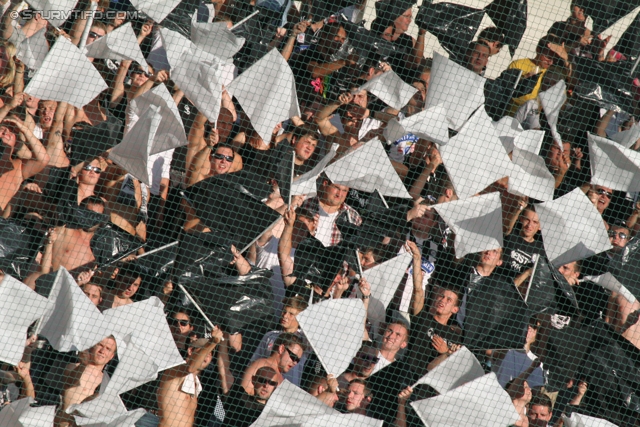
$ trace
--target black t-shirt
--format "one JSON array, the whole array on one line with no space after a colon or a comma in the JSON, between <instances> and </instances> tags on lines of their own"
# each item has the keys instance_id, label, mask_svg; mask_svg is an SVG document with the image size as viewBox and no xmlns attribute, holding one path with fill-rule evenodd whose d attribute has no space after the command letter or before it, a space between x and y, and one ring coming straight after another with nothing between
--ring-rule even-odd
<instances>
[{"instance_id":1,"label":"black t-shirt","mask_svg":"<svg viewBox=\"0 0 640 427\"><path fill-rule=\"evenodd\" d=\"M432 344L432 336L437 335L444 339L449 344L460 344L462 341L462 331L455 322L454 316L451 317L448 325L443 325L437 322L425 307L419 314L411 317L411 335L408 354L405 360L420 377L426 374L428 364L432 362L439 354Z\"/></svg>"},{"instance_id":2,"label":"black t-shirt","mask_svg":"<svg viewBox=\"0 0 640 427\"><path fill-rule=\"evenodd\" d=\"M545 253L542 241L536 239L530 243L526 241L518 234L514 232L504 239L503 264L506 270L515 276L523 272L527 269L533 267L534 262L533 255L542 255Z\"/></svg>"},{"instance_id":3,"label":"black t-shirt","mask_svg":"<svg viewBox=\"0 0 640 427\"><path fill-rule=\"evenodd\" d=\"M232 386L227 395L223 396L223 405L225 412L224 426L233 427L249 427L259 417L265 405L260 404L254 400L253 396L248 395L239 383L237 383Z\"/></svg>"}]
</instances>

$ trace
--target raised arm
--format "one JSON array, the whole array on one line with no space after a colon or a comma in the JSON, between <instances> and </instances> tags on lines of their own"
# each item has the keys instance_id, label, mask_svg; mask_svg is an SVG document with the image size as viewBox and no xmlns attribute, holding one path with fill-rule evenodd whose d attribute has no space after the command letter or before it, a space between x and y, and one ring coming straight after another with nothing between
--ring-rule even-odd
<instances>
[{"instance_id":1,"label":"raised arm","mask_svg":"<svg viewBox=\"0 0 640 427\"><path fill-rule=\"evenodd\" d=\"M414 242L408 241L406 243L407 247L412 255L412 268L413 290L411 301L412 314L415 315L419 314L422 310L424 306L425 294L424 290L422 286L423 281L422 262L422 256L420 250Z\"/></svg>"},{"instance_id":2,"label":"raised arm","mask_svg":"<svg viewBox=\"0 0 640 427\"><path fill-rule=\"evenodd\" d=\"M50 157L46 149L41 142L22 121L14 117L15 118L7 118L3 121L13 124L25 136L27 144L33 154L33 158L23 163L22 170L22 175L24 179L30 178L43 170L48 164Z\"/></svg>"},{"instance_id":3,"label":"raised arm","mask_svg":"<svg viewBox=\"0 0 640 427\"><path fill-rule=\"evenodd\" d=\"M296 219L296 214L294 210L290 209L284 213L284 220L285 224L278 246L278 257L281 270L281 273L285 286L291 286L295 281L295 277L289 277L293 272L294 263L291 257L292 241L293 230Z\"/></svg>"},{"instance_id":4,"label":"raised arm","mask_svg":"<svg viewBox=\"0 0 640 427\"><path fill-rule=\"evenodd\" d=\"M331 135L337 132L337 128L331 124L329 120L334 113L340 106L345 105L349 103L354 99L354 95L349 92L347 92L340 95L337 102L330 103L323 107L315 116L315 120L322 134L326 136Z\"/></svg>"},{"instance_id":5,"label":"raised arm","mask_svg":"<svg viewBox=\"0 0 640 427\"><path fill-rule=\"evenodd\" d=\"M64 136L63 131L65 126L65 122L69 119L67 112L74 109L64 102L60 102L57 107L54 116L51 128L46 142L47 146L46 148L50 158L50 166L61 168L68 167L70 163L64 149Z\"/></svg>"}]
</instances>

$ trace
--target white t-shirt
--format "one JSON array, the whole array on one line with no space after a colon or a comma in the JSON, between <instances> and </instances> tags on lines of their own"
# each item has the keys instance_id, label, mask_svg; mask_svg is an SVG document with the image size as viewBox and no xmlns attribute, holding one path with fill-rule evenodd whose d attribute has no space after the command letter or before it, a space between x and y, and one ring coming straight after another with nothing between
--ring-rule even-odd
<instances>
[{"instance_id":1,"label":"white t-shirt","mask_svg":"<svg viewBox=\"0 0 640 427\"><path fill-rule=\"evenodd\" d=\"M382 356L382 355L379 351L378 354L379 359L375 366L374 367L372 374L374 374L380 370L394 362L388 360Z\"/></svg>"},{"instance_id":2,"label":"white t-shirt","mask_svg":"<svg viewBox=\"0 0 640 427\"><path fill-rule=\"evenodd\" d=\"M331 246L331 238L333 230L333 227L335 220L339 213L339 211L331 214L326 213L323 208L319 205L319 219L315 237L326 247Z\"/></svg>"}]
</instances>

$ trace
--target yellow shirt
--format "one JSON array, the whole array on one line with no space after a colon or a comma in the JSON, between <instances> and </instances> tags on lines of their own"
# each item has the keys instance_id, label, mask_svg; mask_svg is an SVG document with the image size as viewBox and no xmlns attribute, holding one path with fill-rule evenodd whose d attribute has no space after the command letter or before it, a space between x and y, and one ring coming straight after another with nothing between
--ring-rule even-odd
<instances>
[{"instance_id":1,"label":"yellow shirt","mask_svg":"<svg viewBox=\"0 0 640 427\"><path fill-rule=\"evenodd\" d=\"M518 98L513 98L509 111L509 115L514 116L520 106L530 100L537 98L541 85L543 77L547 70L545 69L541 69L542 74L540 76L532 92ZM517 69L522 70L522 79L523 77L537 70L537 65L531 59L525 58L514 61L509 65L508 69Z\"/></svg>"}]
</instances>

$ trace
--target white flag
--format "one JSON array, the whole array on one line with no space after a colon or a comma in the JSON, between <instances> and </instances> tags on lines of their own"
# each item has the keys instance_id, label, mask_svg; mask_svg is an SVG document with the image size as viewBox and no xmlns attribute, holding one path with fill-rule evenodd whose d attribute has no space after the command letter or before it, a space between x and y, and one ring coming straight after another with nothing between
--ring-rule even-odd
<instances>
[{"instance_id":1,"label":"white flag","mask_svg":"<svg viewBox=\"0 0 640 427\"><path fill-rule=\"evenodd\" d=\"M47 338L54 349L61 352L76 351L83 351L92 347L111 334L108 322L97 308L85 294L73 278L64 267L60 267L56 275L52 289L48 299L51 303L51 307L44 316L42 320L42 327L39 334Z\"/></svg>"},{"instance_id":2,"label":"white flag","mask_svg":"<svg viewBox=\"0 0 640 427\"><path fill-rule=\"evenodd\" d=\"M364 271L364 276L370 285L371 293L369 308L371 311L372 305L378 305L383 314L391 301L402 278L403 278L412 259L412 253L406 252Z\"/></svg>"},{"instance_id":3,"label":"white flag","mask_svg":"<svg viewBox=\"0 0 640 427\"><path fill-rule=\"evenodd\" d=\"M543 158L532 152L515 147L512 152L512 161L513 167L509 176L508 191L516 195L525 196L538 200L545 201L552 201L554 196L555 184L555 179L546 166Z\"/></svg>"},{"instance_id":4,"label":"white flag","mask_svg":"<svg viewBox=\"0 0 640 427\"><path fill-rule=\"evenodd\" d=\"M486 188L491 184L509 174L512 167L509 159L490 119L484 110L480 108L462 128L458 134L449 140L448 144L440 147L440 153L447 171L455 188L457 196L461 199L466 199Z\"/></svg>"},{"instance_id":5,"label":"white flag","mask_svg":"<svg viewBox=\"0 0 640 427\"><path fill-rule=\"evenodd\" d=\"M591 156L591 170L592 174L591 183L617 190L628 192L635 192L640 191L640 154L636 151L624 147L619 144L604 138L588 133L589 148L589 152Z\"/></svg>"},{"instance_id":6,"label":"white flag","mask_svg":"<svg viewBox=\"0 0 640 427\"><path fill-rule=\"evenodd\" d=\"M164 314L164 305L156 296L149 299L107 310L103 314L110 322L113 332L123 337L131 335L133 341L139 349L149 356L157 366L159 372L184 363L175 343Z\"/></svg>"},{"instance_id":7,"label":"white flag","mask_svg":"<svg viewBox=\"0 0 640 427\"><path fill-rule=\"evenodd\" d=\"M485 427L508 426L516 423L520 417L506 391L501 387L496 378L495 374L490 373L439 396L414 402L411 405L424 423L430 427L445 427L462 426Z\"/></svg>"},{"instance_id":8,"label":"white flag","mask_svg":"<svg viewBox=\"0 0 640 427\"><path fill-rule=\"evenodd\" d=\"M162 33L165 47L171 68L171 78L185 94L188 99L195 105L197 109L205 115L210 122L216 123L220 112L222 95L221 73L224 63L218 58L200 49L190 41L178 33L163 28Z\"/></svg>"},{"instance_id":9,"label":"white flag","mask_svg":"<svg viewBox=\"0 0 640 427\"><path fill-rule=\"evenodd\" d=\"M520 149L528 151L534 154L539 154L542 144L544 138L545 132L540 130L525 130L516 137L514 141L514 146Z\"/></svg>"},{"instance_id":10,"label":"white flag","mask_svg":"<svg viewBox=\"0 0 640 427\"><path fill-rule=\"evenodd\" d=\"M289 66L277 49L273 49L246 70L229 85L228 89L238 101L249 118L255 130L265 142L270 141L273 129L277 124L294 116L300 116L300 110L298 104L294 76Z\"/></svg>"},{"instance_id":11,"label":"white flag","mask_svg":"<svg viewBox=\"0 0 640 427\"><path fill-rule=\"evenodd\" d=\"M27 39L21 30L17 29L13 30L19 35L20 41L16 43L17 52L16 53L16 57L25 64L28 69L34 70L38 70L44 61L49 51L49 46L45 36L46 32L46 28L42 28Z\"/></svg>"},{"instance_id":12,"label":"white flag","mask_svg":"<svg viewBox=\"0 0 640 427\"><path fill-rule=\"evenodd\" d=\"M589 199L580 189L576 188L571 192L555 200L536 205L536 210L538 214L546 253L552 264L557 267L611 249L609 237L601 216Z\"/></svg>"},{"instance_id":13,"label":"white flag","mask_svg":"<svg viewBox=\"0 0 640 427\"><path fill-rule=\"evenodd\" d=\"M141 385L156 379L159 371L158 367L153 361L152 357L144 352L134 341L131 335L118 339L118 353L119 363L113 375L105 388L104 393L114 394L117 395L131 390ZM142 347L147 347L143 343Z\"/></svg>"},{"instance_id":14,"label":"white flag","mask_svg":"<svg viewBox=\"0 0 640 427\"><path fill-rule=\"evenodd\" d=\"M108 86L93 65L79 49L63 36L59 36L54 45L47 55L44 61L23 92L41 99L66 102L78 108L83 107L98 96L101 92L108 88ZM72 74L68 70L73 70Z\"/></svg>"},{"instance_id":15,"label":"white flag","mask_svg":"<svg viewBox=\"0 0 640 427\"><path fill-rule=\"evenodd\" d=\"M9 404L5 404L0 412L0 426L7 427L52 427L56 412L56 406L47 406L31 407L30 405L36 401L32 398L28 397L14 401Z\"/></svg>"},{"instance_id":16,"label":"white flag","mask_svg":"<svg viewBox=\"0 0 640 427\"><path fill-rule=\"evenodd\" d=\"M317 192L316 181L318 177L329 163L335 156L339 147L339 144L332 144L330 151L323 158L313 169L294 179L291 186L291 196L302 195L307 195L307 199L315 196Z\"/></svg>"},{"instance_id":17,"label":"white flag","mask_svg":"<svg viewBox=\"0 0 640 427\"><path fill-rule=\"evenodd\" d=\"M201 23L196 21L197 14L194 14L191 24L191 40L198 48L223 60L228 61L241 49L245 42L244 38L238 37L228 29L227 22Z\"/></svg>"},{"instance_id":18,"label":"white flag","mask_svg":"<svg viewBox=\"0 0 640 427\"><path fill-rule=\"evenodd\" d=\"M455 130L459 130L475 110L485 103L484 92L484 85L486 79L446 58L434 51L431 78L426 100L426 109L442 104L446 109L450 127Z\"/></svg>"},{"instance_id":19,"label":"white flag","mask_svg":"<svg viewBox=\"0 0 640 427\"><path fill-rule=\"evenodd\" d=\"M142 66L144 70L148 72L148 65L140 49L137 38L129 21L104 36L99 38L92 43L86 46L86 56L90 58L100 58L116 60L128 60L135 61Z\"/></svg>"},{"instance_id":20,"label":"white flag","mask_svg":"<svg viewBox=\"0 0 640 427\"><path fill-rule=\"evenodd\" d=\"M409 133L444 146L449 142L449 133L447 123L447 116L446 108L442 105L438 105L422 111L400 121L397 118L390 121L384 131L384 135L388 143L398 140Z\"/></svg>"},{"instance_id":21,"label":"white flag","mask_svg":"<svg viewBox=\"0 0 640 427\"><path fill-rule=\"evenodd\" d=\"M608 272L599 276L585 276L584 279L591 281L595 283L612 292L620 293L631 305L636 301L636 297L609 272Z\"/></svg>"},{"instance_id":22,"label":"white flag","mask_svg":"<svg viewBox=\"0 0 640 427\"><path fill-rule=\"evenodd\" d=\"M26 343L28 327L48 310L50 306L50 301L31 290L28 286L9 275L5 275L0 285L0 324L4 326L0 337L0 360L15 366L21 361Z\"/></svg>"},{"instance_id":23,"label":"white flag","mask_svg":"<svg viewBox=\"0 0 640 427\"><path fill-rule=\"evenodd\" d=\"M149 156L188 144L181 118L174 101L164 85L159 85L134 100L133 110L139 115L139 119L124 137L121 143L115 146L109 154L109 158L125 169L136 178L149 185L148 162Z\"/></svg>"},{"instance_id":24,"label":"white flag","mask_svg":"<svg viewBox=\"0 0 640 427\"><path fill-rule=\"evenodd\" d=\"M623 131L617 133L611 137L611 141L612 140L620 144L626 148L631 148L640 138L640 123L635 123L630 129Z\"/></svg>"},{"instance_id":25,"label":"white flag","mask_svg":"<svg viewBox=\"0 0 640 427\"><path fill-rule=\"evenodd\" d=\"M161 23L182 0L131 0L131 4L139 11L144 13L150 17L156 23Z\"/></svg>"},{"instance_id":26,"label":"white flag","mask_svg":"<svg viewBox=\"0 0 640 427\"><path fill-rule=\"evenodd\" d=\"M565 427L618 427L618 426L610 422L600 418L596 418L573 412L570 417L566 417L563 413L562 417Z\"/></svg>"},{"instance_id":27,"label":"white flag","mask_svg":"<svg viewBox=\"0 0 640 427\"><path fill-rule=\"evenodd\" d=\"M285 426L310 427L342 426L357 427L378 427L382 425L382 421L356 414L342 414L322 402L285 379L275 390L267 402L259 418L250 427L281 427Z\"/></svg>"},{"instance_id":28,"label":"white flag","mask_svg":"<svg viewBox=\"0 0 640 427\"><path fill-rule=\"evenodd\" d=\"M488 194L435 205L434 208L455 234L455 248L456 258L461 258L470 253L475 253L487 250L497 249L503 246L502 220L502 207L499 192L493 192Z\"/></svg>"},{"instance_id":29,"label":"white flag","mask_svg":"<svg viewBox=\"0 0 640 427\"><path fill-rule=\"evenodd\" d=\"M392 108L398 110L402 109L411 99L417 91L417 89L403 81L392 69L371 79L357 90L357 92L365 90L373 94L386 104Z\"/></svg>"},{"instance_id":30,"label":"white flag","mask_svg":"<svg viewBox=\"0 0 640 427\"><path fill-rule=\"evenodd\" d=\"M345 371L361 346L364 333L365 310L361 300L357 299L330 299L311 306L298 315L297 319L301 328L327 373L337 377Z\"/></svg>"},{"instance_id":31,"label":"white flag","mask_svg":"<svg viewBox=\"0 0 640 427\"><path fill-rule=\"evenodd\" d=\"M381 142L377 138L366 142L363 146L353 149L332 164L325 168L325 172L333 183L347 186L365 192L372 192L377 190L383 195L389 197L407 198L411 197L392 165Z\"/></svg>"},{"instance_id":32,"label":"white flag","mask_svg":"<svg viewBox=\"0 0 640 427\"><path fill-rule=\"evenodd\" d=\"M566 94L566 85L564 80L561 80L546 91L540 92L538 96L551 131L554 140L561 149L562 147L562 138L557 129L557 124L561 109L567 99Z\"/></svg>"},{"instance_id":33,"label":"white flag","mask_svg":"<svg viewBox=\"0 0 640 427\"><path fill-rule=\"evenodd\" d=\"M77 0L30 0L29 4L33 10L43 12L42 16L47 17L47 20L56 28L63 24L70 16L69 12L73 10L77 4Z\"/></svg>"},{"instance_id":34,"label":"white flag","mask_svg":"<svg viewBox=\"0 0 640 427\"><path fill-rule=\"evenodd\" d=\"M517 137L524 131L519 122L514 118L509 116L505 116L496 122L492 122L501 141L507 153L510 153L513 149L515 145L514 142Z\"/></svg>"},{"instance_id":35,"label":"white flag","mask_svg":"<svg viewBox=\"0 0 640 427\"><path fill-rule=\"evenodd\" d=\"M477 359L467 348L463 346L428 373L417 381L412 387L422 384L427 384L437 391L438 393L443 394L467 383L475 380L485 375L484 369Z\"/></svg>"}]
</instances>

